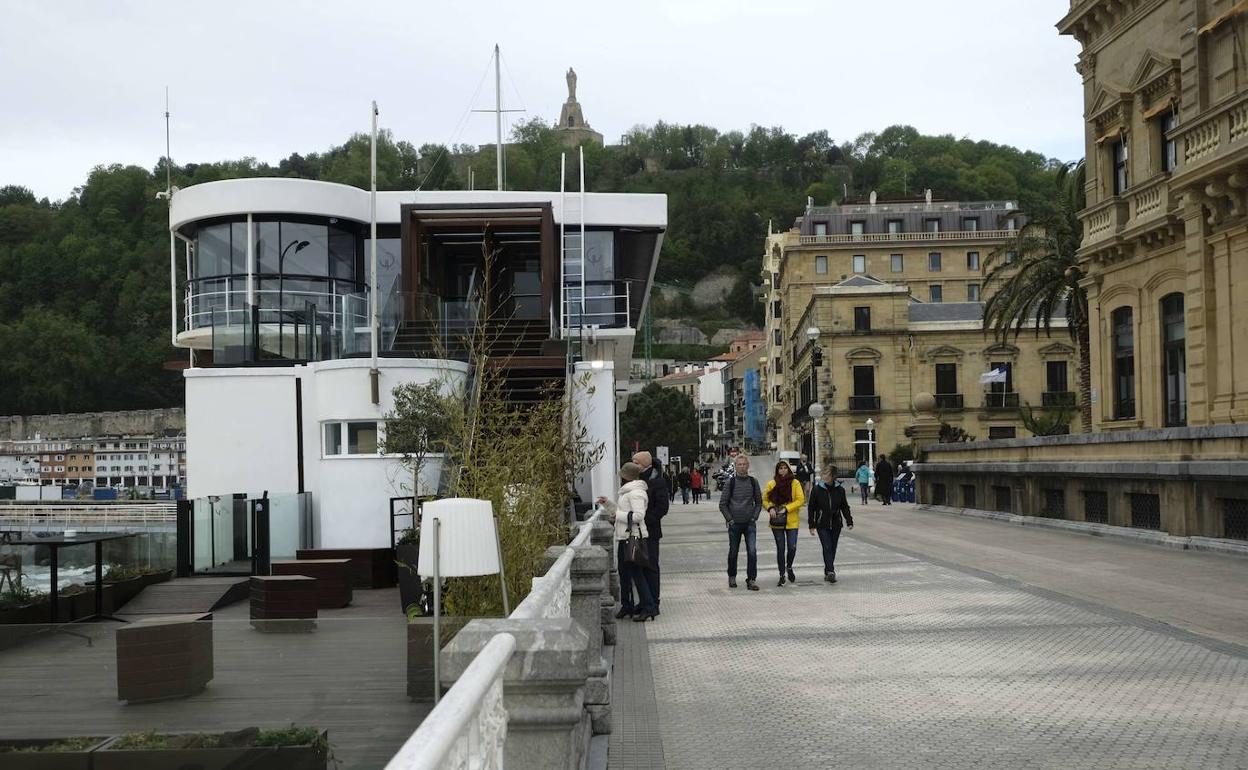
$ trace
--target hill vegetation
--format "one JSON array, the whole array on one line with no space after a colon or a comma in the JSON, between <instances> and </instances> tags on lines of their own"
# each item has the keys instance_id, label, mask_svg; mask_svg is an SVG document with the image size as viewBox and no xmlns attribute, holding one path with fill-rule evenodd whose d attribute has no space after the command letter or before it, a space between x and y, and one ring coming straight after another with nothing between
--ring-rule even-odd
<instances>
[{"instance_id":1,"label":"hill vegetation","mask_svg":"<svg viewBox=\"0 0 1248 770\"><path fill-rule=\"evenodd\" d=\"M909 126L895 126L839 144L824 131L798 136L776 127L724 132L705 126L660 124L632 129L617 147L586 147L587 187L593 191L661 192L669 195L669 227L658 272L658 280L687 289L710 272L734 271L738 279L725 304L706 309L685 302L657 303L656 314L688 318L691 323L759 319L761 310L749 283L757 279L762 239L768 226L787 229L811 196L819 205L875 190L886 196L916 194L930 187L939 198L1016 198L1027 211L1050 206L1057 161L1002 145L947 136L924 136ZM162 365L186 354L170 346L167 204L154 195L165 187L164 160L151 169L117 165L97 167L66 201L38 200L27 188L0 185L0 414L88 411L172 406L182 402L181 376ZM494 187L494 148L417 146L384 133L378 151L380 189L463 189L470 170L479 187ZM369 137L360 133L323 153L293 154L273 165L252 158L174 166L173 181L179 187L236 177L289 176L368 186ZM508 189L559 189L560 144L553 130L537 120L518 126L506 151Z\"/></svg>"}]
</instances>

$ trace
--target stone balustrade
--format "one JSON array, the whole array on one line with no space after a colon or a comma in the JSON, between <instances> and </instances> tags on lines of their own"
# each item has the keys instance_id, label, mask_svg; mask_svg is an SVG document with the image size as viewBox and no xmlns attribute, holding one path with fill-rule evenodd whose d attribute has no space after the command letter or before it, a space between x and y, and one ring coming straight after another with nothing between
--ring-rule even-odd
<instances>
[{"instance_id":1,"label":"stone balustrade","mask_svg":"<svg viewBox=\"0 0 1248 770\"><path fill-rule=\"evenodd\" d=\"M534 580L531 592L506 619L480 619L469 622L442 651L441 679L449 691L386 767L395 770L422 768L564 768L576 770L585 766L591 736L610 731L610 662L603 656L604 641L614 642L614 619L611 614L618 591L611 528L596 514L582 524L569 545L549 548L545 554L546 573Z\"/></svg>"}]
</instances>

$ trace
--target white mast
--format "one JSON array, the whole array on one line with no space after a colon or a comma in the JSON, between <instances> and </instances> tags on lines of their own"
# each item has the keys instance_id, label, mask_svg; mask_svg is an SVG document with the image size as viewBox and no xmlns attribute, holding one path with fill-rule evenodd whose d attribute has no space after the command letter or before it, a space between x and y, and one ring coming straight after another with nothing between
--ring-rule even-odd
<instances>
[{"instance_id":1,"label":"white mast","mask_svg":"<svg viewBox=\"0 0 1248 770\"><path fill-rule=\"evenodd\" d=\"M379 372L378 368L379 320L377 282L377 219L376 206L377 184L377 132L378 112L377 103L373 101L371 107L372 117L370 160L370 266L369 289L369 312L370 346L372 361L370 372L370 384L372 403L379 404ZM343 324L351 323L349 318L343 318Z\"/></svg>"},{"instance_id":2,"label":"white mast","mask_svg":"<svg viewBox=\"0 0 1248 770\"><path fill-rule=\"evenodd\" d=\"M496 149L496 168L497 190L502 191L504 187L503 180L503 148L501 90L501 71L500 50L497 43L494 52L496 76Z\"/></svg>"}]
</instances>

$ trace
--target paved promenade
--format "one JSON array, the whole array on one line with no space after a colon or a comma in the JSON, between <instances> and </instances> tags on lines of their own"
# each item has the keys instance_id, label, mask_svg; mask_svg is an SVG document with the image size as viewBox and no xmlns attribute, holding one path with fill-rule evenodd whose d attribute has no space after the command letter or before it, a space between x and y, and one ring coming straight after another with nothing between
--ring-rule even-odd
<instances>
[{"instance_id":1,"label":"paved promenade","mask_svg":"<svg viewBox=\"0 0 1248 770\"><path fill-rule=\"evenodd\" d=\"M802 529L796 566L798 585L778 588L774 542L764 526L759 534L761 592L745 591L743 551L738 589L728 589L725 571L727 536L715 504L677 505L664 521L662 615L652 624L623 623L617 649L615 734L611 736L611 767L724 768L1248 768L1248 560L1175 551L1083 536L917 512L910 506L855 508L857 528L841 537L836 585L823 584L818 540Z\"/></svg>"}]
</instances>

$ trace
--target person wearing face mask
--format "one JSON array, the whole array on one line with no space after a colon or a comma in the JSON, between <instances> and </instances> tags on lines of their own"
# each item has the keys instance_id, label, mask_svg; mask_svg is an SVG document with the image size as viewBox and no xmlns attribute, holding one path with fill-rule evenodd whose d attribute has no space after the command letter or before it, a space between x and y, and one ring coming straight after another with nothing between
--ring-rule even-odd
<instances>
[{"instance_id":1,"label":"person wearing face mask","mask_svg":"<svg viewBox=\"0 0 1248 770\"><path fill-rule=\"evenodd\" d=\"M779 577L778 586L783 586L787 577L791 584L796 580L792 567L796 554L797 538L800 525L800 511L805 500L801 484L796 480L788 463L782 460L776 464L774 479L769 481L763 493L764 508L769 512L769 524L776 542Z\"/></svg>"}]
</instances>

